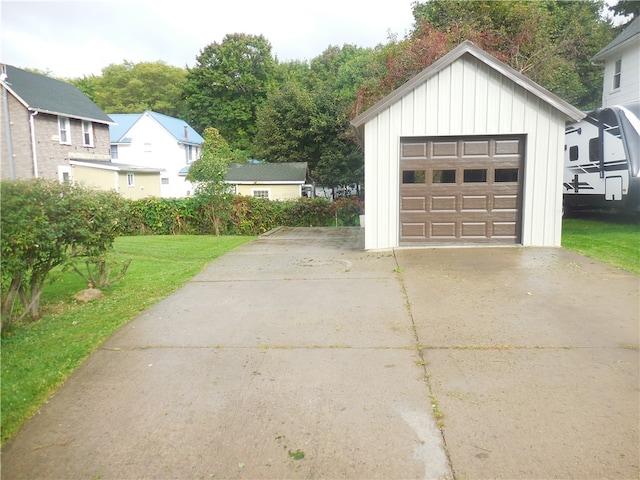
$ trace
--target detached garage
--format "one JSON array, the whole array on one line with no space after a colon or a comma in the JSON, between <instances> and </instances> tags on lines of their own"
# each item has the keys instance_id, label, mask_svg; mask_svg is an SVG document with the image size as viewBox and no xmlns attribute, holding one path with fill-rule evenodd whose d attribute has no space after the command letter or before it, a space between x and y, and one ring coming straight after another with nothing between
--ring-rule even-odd
<instances>
[{"instance_id":1,"label":"detached garage","mask_svg":"<svg viewBox=\"0 0 640 480\"><path fill-rule=\"evenodd\" d=\"M402 246L435 245L511 244L533 246L560 246L562 211L562 172L565 123L583 118L582 112L469 42L465 42L352 121L364 146L365 158L365 249L382 249Z\"/></svg>"}]
</instances>

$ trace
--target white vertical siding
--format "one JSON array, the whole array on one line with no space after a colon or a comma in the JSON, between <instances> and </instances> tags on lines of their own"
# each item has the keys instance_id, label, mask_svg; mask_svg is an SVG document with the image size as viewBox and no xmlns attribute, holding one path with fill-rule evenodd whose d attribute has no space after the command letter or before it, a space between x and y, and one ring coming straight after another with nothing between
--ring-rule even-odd
<instances>
[{"instance_id":1,"label":"white vertical siding","mask_svg":"<svg viewBox=\"0 0 640 480\"><path fill-rule=\"evenodd\" d=\"M365 245L373 245L369 248L380 248L372 246L381 244L378 228L378 222L382 193L379 186L381 177L381 162L379 161L377 148L380 141L365 141L364 153L365 155L365 170L364 174L365 180ZM380 133L378 127L378 117L365 124L365 138L378 138Z\"/></svg>"},{"instance_id":2,"label":"white vertical siding","mask_svg":"<svg viewBox=\"0 0 640 480\"><path fill-rule=\"evenodd\" d=\"M469 62L461 63L464 67L462 74L463 76L461 84L461 89L459 93L460 100L460 104L459 108L462 124L460 125L461 131L468 131L470 132L475 130L477 104L480 96L484 96L485 90L481 90L478 80L480 77L477 73L477 67L475 63ZM463 97L463 92L466 92L466 97L470 99L465 106L462 101Z\"/></svg>"},{"instance_id":3,"label":"white vertical siding","mask_svg":"<svg viewBox=\"0 0 640 480\"><path fill-rule=\"evenodd\" d=\"M485 106L486 114L479 118L478 131L486 132L489 127L495 131L498 131L499 116L500 92L502 85L501 77L486 66L480 74L487 75L487 102ZM481 123L483 118L487 120L483 123Z\"/></svg>"},{"instance_id":4,"label":"white vertical siding","mask_svg":"<svg viewBox=\"0 0 640 480\"><path fill-rule=\"evenodd\" d=\"M423 89L416 89L413 94L415 103L416 104L412 106L414 114L413 127L414 131L425 131L427 128L427 112L417 107L419 105L424 105L426 101L426 89L422 88ZM408 120L402 124L411 122L408 118Z\"/></svg>"},{"instance_id":5,"label":"white vertical siding","mask_svg":"<svg viewBox=\"0 0 640 480\"><path fill-rule=\"evenodd\" d=\"M438 123L438 99L439 101L438 92L438 81L431 81L422 86L419 90L425 90L424 102L416 106L416 112L424 111L424 114L427 118L426 127L424 131L436 132ZM443 99L443 103L447 101L447 99ZM415 135L419 134L416 131Z\"/></svg>"},{"instance_id":6,"label":"white vertical siding","mask_svg":"<svg viewBox=\"0 0 640 480\"><path fill-rule=\"evenodd\" d=\"M399 148L401 136L494 135L517 134L526 136L523 202L523 221L522 244L534 246L560 246L562 195L562 162L565 120L563 114L474 57L463 56L427 80L365 124L365 164L366 210L365 249L383 249L397 247L399 242Z\"/></svg>"},{"instance_id":7,"label":"white vertical siding","mask_svg":"<svg viewBox=\"0 0 640 480\"><path fill-rule=\"evenodd\" d=\"M490 75L488 73L489 71L487 66L475 62L474 64L475 88L473 101L475 105L473 118L472 128L467 132L472 133L476 132L480 129L480 125L485 125L488 121L487 115L489 110L488 108L489 100L488 96ZM467 63L471 64L474 62L469 62Z\"/></svg>"}]
</instances>

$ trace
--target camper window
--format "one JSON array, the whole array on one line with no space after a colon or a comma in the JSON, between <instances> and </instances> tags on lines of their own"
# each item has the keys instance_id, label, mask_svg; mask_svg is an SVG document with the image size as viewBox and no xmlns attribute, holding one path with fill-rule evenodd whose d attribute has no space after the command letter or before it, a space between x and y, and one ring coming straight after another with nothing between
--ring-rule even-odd
<instances>
[{"instance_id":1,"label":"camper window","mask_svg":"<svg viewBox=\"0 0 640 480\"><path fill-rule=\"evenodd\" d=\"M569 147L569 157L570 161L577 161L579 156L579 150L577 145L576 145Z\"/></svg>"},{"instance_id":2,"label":"camper window","mask_svg":"<svg viewBox=\"0 0 640 480\"><path fill-rule=\"evenodd\" d=\"M589 161L592 162L599 162L600 160L599 147L599 141L598 137L596 137L589 140Z\"/></svg>"}]
</instances>

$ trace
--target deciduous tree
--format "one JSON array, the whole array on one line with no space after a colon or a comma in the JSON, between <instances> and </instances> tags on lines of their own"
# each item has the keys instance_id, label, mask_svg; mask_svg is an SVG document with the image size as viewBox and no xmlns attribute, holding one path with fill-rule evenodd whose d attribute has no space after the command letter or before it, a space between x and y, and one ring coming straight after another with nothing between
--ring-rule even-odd
<instances>
[{"instance_id":1,"label":"deciduous tree","mask_svg":"<svg viewBox=\"0 0 640 480\"><path fill-rule=\"evenodd\" d=\"M640 15L640 1L636 0L619 0L615 4L611 4L607 7L611 11L617 16L629 17L626 22L624 22L620 25L619 30L621 30L636 18Z\"/></svg>"},{"instance_id":2,"label":"deciduous tree","mask_svg":"<svg viewBox=\"0 0 640 480\"><path fill-rule=\"evenodd\" d=\"M220 218L219 211L224 201L225 194L229 193L231 187L225 181L229 163L238 162L244 159L241 152L234 151L217 129L210 127L204 130L203 136L205 140L203 144L200 157L190 167L186 179L196 185L196 195L208 203L208 212L215 229L216 236L220 234Z\"/></svg>"},{"instance_id":3,"label":"deciduous tree","mask_svg":"<svg viewBox=\"0 0 640 480\"><path fill-rule=\"evenodd\" d=\"M369 58L370 51L349 45L341 47L330 46L325 52L312 60L307 69L295 64L290 70L286 68L285 82L281 88L272 90L258 111L257 131L254 146L260 157L272 162L304 161L308 163L312 178L320 185L331 187L362 182L363 172L362 165L363 159L350 127L350 109L353 102L357 83L365 77L365 58Z\"/></svg>"},{"instance_id":4,"label":"deciduous tree","mask_svg":"<svg viewBox=\"0 0 640 480\"><path fill-rule=\"evenodd\" d=\"M184 87L183 95L189 108L188 119L197 130L202 131L208 127L216 127L234 149L249 150L256 131L256 110L265 98L270 84L274 80L275 62L271 53L271 44L261 35L231 34L225 36L221 43L213 43L205 47L198 56L195 67L189 69Z\"/></svg>"},{"instance_id":5,"label":"deciduous tree","mask_svg":"<svg viewBox=\"0 0 640 480\"><path fill-rule=\"evenodd\" d=\"M73 83L107 113L141 113L147 109L170 116L179 118L183 118L185 114L185 104L181 97L182 93L182 86L186 78L186 69L172 66L160 61L134 63L125 60L121 65L112 64L102 69L102 75L85 77L72 80Z\"/></svg>"},{"instance_id":6,"label":"deciduous tree","mask_svg":"<svg viewBox=\"0 0 640 480\"><path fill-rule=\"evenodd\" d=\"M476 1L454 0L431 0L424 3L415 3L414 14L417 24L412 40L419 41L426 22L447 37L447 43L456 45L464 40L471 40L528 77L544 86L572 104L585 109L597 106L600 98L602 72L600 68L591 64L590 60L615 34L610 24L602 15L605 5L603 0L568 1L552 0L517 2L506 0L480 0Z\"/></svg>"}]
</instances>

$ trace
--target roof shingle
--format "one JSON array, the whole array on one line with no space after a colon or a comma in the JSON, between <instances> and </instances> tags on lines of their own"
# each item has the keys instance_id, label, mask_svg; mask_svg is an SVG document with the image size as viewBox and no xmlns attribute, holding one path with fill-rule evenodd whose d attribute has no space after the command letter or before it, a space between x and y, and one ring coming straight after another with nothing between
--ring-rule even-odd
<instances>
[{"instance_id":1,"label":"roof shingle","mask_svg":"<svg viewBox=\"0 0 640 480\"><path fill-rule=\"evenodd\" d=\"M640 34L640 17L637 17L612 41L608 44L595 55L592 59L592 61L599 61L603 60L609 53L617 47L635 36Z\"/></svg>"},{"instance_id":2,"label":"roof shingle","mask_svg":"<svg viewBox=\"0 0 640 480\"><path fill-rule=\"evenodd\" d=\"M292 162L288 163L234 163L229 165L226 178L227 181L232 183L253 182L299 182L303 183L306 181L307 167L307 162Z\"/></svg>"},{"instance_id":3,"label":"roof shingle","mask_svg":"<svg viewBox=\"0 0 640 480\"><path fill-rule=\"evenodd\" d=\"M110 128L110 139L111 143L127 143L127 134L132 127L145 115L147 115L155 120L171 135L180 143L199 145L204 142L204 138L199 134L188 124L183 120L148 110L144 112L136 114L112 114L111 117L116 124ZM185 126L186 128L186 139L185 136Z\"/></svg>"},{"instance_id":4,"label":"roof shingle","mask_svg":"<svg viewBox=\"0 0 640 480\"><path fill-rule=\"evenodd\" d=\"M6 64L6 72L7 76L3 83L15 95L31 110L56 115L108 124L112 123L112 119L74 85L42 75L29 72Z\"/></svg>"}]
</instances>

